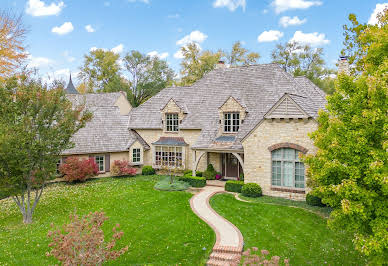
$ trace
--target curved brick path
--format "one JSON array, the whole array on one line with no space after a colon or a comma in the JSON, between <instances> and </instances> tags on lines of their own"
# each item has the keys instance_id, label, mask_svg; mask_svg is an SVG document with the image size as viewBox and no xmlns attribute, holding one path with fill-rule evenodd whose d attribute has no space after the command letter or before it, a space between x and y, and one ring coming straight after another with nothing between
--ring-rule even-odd
<instances>
[{"instance_id":1,"label":"curved brick path","mask_svg":"<svg viewBox=\"0 0 388 266\"><path fill-rule=\"evenodd\" d=\"M202 192L195 195L191 198L190 203L193 212L208 224L216 233L216 242L207 264L208 265L233 265L240 260L243 247L243 238L241 233L238 228L217 213L210 207L209 200L216 193L224 192L224 187L207 186L200 191Z\"/></svg>"}]
</instances>

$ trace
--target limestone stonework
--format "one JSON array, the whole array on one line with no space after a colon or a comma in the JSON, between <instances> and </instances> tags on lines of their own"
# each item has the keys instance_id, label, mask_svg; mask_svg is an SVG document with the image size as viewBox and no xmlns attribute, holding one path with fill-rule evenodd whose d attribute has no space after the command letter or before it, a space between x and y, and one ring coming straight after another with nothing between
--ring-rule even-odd
<instances>
[{"instance_id":1,"label":"limestone stonework","mask_svg":"<svg viewBox=\"0 0 388 266\"><path fill-rule=\"evenodd\" d=\"M161 111L161 114L164 127L164 130L166 130L166 120L165 122L166 117L165 114L170 113L174 113L178 114L178 117L179 121L182 121L184 117L184 113L183 111L176 103L173 99L170 99L168 103L164 107Z\"/></svg>"},{"instance_id":2,"label":"limestone stonework","mask_svg":"<svg viewBox=\"0 0 388 266\"><path fill-rule=\"evenodd\" d=\"M262 188L264 195L282 197L297 200L303 200L308 191L307 187L303 194L300 190L272 188L271 183L271 174L272 168L271 149L277 147L282 147L279 144L297 147L304 150L308 154L316 151L312 141L307 135L316 129L317 125L315 120L310 119L308 120L291 120L287 121L281 120L265 120L255 128L247 138L242 142L244 149L244 179L245 183L251 182L258 183Z\"/></svg>"}]
</instances>

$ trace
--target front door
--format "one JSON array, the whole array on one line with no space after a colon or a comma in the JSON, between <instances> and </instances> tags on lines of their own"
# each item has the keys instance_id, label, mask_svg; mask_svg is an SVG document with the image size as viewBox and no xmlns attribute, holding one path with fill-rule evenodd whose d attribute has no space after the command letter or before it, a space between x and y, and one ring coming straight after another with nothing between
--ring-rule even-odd
<instances>
[{"instance_id":1,"label":"front door","mask_svg":"<svg viewBox=\"0 0 388 266\"><path fill-rule=\"evenodd\" d=\"M227 177L231 177L236 178L239 176L239 162L237 158L232 154L228 153L224 153L226 154L223 154L223 176Z\"/></svg>"}]
</instances>

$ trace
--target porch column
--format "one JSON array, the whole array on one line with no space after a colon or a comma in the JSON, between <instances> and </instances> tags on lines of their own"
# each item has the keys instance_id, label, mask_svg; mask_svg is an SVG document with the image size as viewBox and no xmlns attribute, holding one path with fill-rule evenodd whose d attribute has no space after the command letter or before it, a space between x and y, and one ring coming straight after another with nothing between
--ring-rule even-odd
<instances>
[{"instance_id":1,"label":"porch column","mask_svg":"<svg viewBox=\"0 0 388 266\"><path fill-rule=\"evenodd\" d=\"M241 166L244 173L245 173L244 168L244 164L243 160L239 154L235 152L231 153L237 158Z\"/></svg>"},{"instance_id":2,"label":"porch column","mask_svg":"<svg viewBox=\"0 0 388 266\"><path fill-rule=\"evenodd\" d=\"M192 176L196 176L196 170L200 160L202 156L206 153L205 151L201 151L198 157L196 157L196 152L194 149L193 154L193 161Z\"/></svg>"},{"instance_id":3,"label":"porch column","mask_svg":"<svg viewBox=\"0 0 388 266\"><path fill-rule=\"evenodd\" d=\"M196 176L196 152L197 151L193 150L192 155L192 176Z\"/></svg>"}]
</instances>

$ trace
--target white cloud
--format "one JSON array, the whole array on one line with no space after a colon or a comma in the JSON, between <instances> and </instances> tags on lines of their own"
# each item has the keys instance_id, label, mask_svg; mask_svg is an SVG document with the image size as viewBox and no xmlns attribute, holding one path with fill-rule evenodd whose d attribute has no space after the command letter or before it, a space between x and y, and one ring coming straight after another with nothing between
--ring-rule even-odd
<instances>
[{"instance_id":1,"label":"white cloud","mask_svg":"<svg viewBox=\"0 0 388 266\"><path fill-rule=\"evenodd\" d=\"M89 24L85 26L85 30L90 33L91 33L95 32L95 29Z\"/></svg>"},{"instance_id":2,"label":"white cloud","mask_svg":"<svg viewBox=\"0 0 388 266\"><path fill-rule=\"evenodd\" d=\"M269 12L268 9L264 9L263 11L262 9L262 14L267 14Z\"/></svg>"},{"instance_id":3,"label":"white cloud","mask_svg":"<svg viewBox=\"0 0 388 266\"><path fill-rule=\"evenodd\" d=\"M259 43L260 42L270 42L279 40L284 35L283 32L282 32L275 30L268 30L270 31L265 31L260 34L257 39Z\"/></svg>"},{"instance_id":4,"label":"white cloud","mask_svg":"<svg viewBox=\"0 0 388 266\"><path fill-rule=\"evenodd\" d=\"M289 26L292 26L301 25L307 22L307 19L300 19L296 16L292 17L292 18L288 16L284 16L280 18L279 23L279 24L285 28Z\"/></svg>"},{"instance_id":5,"label":"white cloud","mask_svg":"<svg viewBox=\"0 0 388 266\"><path fill-rule=\"evenodd\" d=\"M33 16L43 16L58 15L64 7L65 6L63 1L56 3L52 3L48 5L45 4L45 2L38 0L29 0L27 3L25 12Z\"/></svg>"},{"instance_id":6,"label":"white cloud","mask_svg":"<svg viewBox=\"0 0 388 266\"><path fill-rule=\"evenodd\" d=\"M28 66L28 67L32 68L36 68L45 67L54 64L54 61L48 58L44 57L35 57L31 55L28 55L27 60L29 61Z\"/></svg>"},{"instance_id":7,"label":"white cloud","mask_svg":"<svg viewBox=\"0 0 388 266\"><path fill-rule=\"evenodd\" d=\"M121 53L124 49L124 45L122 44L121 44L117 45L118 46L112 48L111 51L117 54Z\"/></svg>"},{"instance_id":8,"label":"white cloud","mask_svg":"<svg viewBox=\"0 0 388 266\"><path fill-rule=\"evenodd\" d=\"M298 0L274 0L271 5L275 8L275 13L279 13L292 9L307 9L313 6L318 6L322 5L322 2L320 1L299 0Z\"/></svg>"},{"instance_id":9,"label":"white cloud","mask_svg":"<svg viewBox=\"0 0 388 266\"><path fill-rule=\"evenodd\" d=\"M126 0L131 3L140 2L145 4L149 4L151 2L148 0Z\"/></svg>"},{"instance_id":10,"label":"white cloud","mask_svg":"<svg viewBox=\"0 0 388 266\"><path fill-rule=\"evenodd\" d=\"M196 43L201 43L206 40L208 36L205 34L197 30L193 31L190 34L185 36L181 39L176 42L177 45L179 45L183 46L193 42Z\"/></svg>"},{"instance_id":11,"label":"white cloud","mask_svg":"<svg viewBox=\"0 0 388 266\"><path fill-rule=\"evenodd\" d=\"M161 59L164 59L168 57L169 53L167 52L162 53L160 54L156 51L152 51L146 54L151 57L157 57Z\"/></svg>"},{"instance_id":12,"label":"white cloud","mask_svg":"<svg viewBox=\"0 0 388 266\"><path fill-rule=\"evenodd\" d=\"M231 12L235 11L238 7L241 7L245 12L246 4L246 0L215 0L213 3L213 7L216 8L220 8L227 7Z\"/></svg>"},{"instance_id":13,"label":"white cloud","mask_svg":"<svg viewBox=\"0 0 388 266\"><path fill-rule=\"evenodd\" d=\"M71 22L65 22L65 23L58 27L53 27L51 31L59 35L63 35L71 32L75 29L74 28Z\"/></svg>"},{"instance_id":14,"label":"white cloud","mask_svg":"<svg viewBox=\"0 0 388 266\"><path fill-rule=\"evenodd\" d=\"M290 39L290 42L297 42L303 44L307 44L314 47L315 46L321 46L329 43L331 42L327 39L325 39L325 34L316 32L310 33L304 33L301 31L297 31L293 34L295 35Z\"/></svg>"},{"instance_id":15,"label":"white cloud","mask_svg":"<svg viewBox=\"0 0 388 266\"><path fill-rule=\"evenodd\" d=\"M388 3L384 3L380 4L376 4L376 6L368 21L368 24L374 25L377 24L378 20L377 19L377 15L382 12L386 9L388 8Z\"/></svg>"},{"instance_id":16,"label":"white cloud","mask_svg":"<svg viewBox=\"0 0 388 266\"><path fill-rule=\"evenodd\" d=\"M167 16L167 18L172 19L176 19L180 18L180 14L176 13L177 14L172 14Z\"/></svg>"},{"instance_id":17,"label":"white cloud","mask_svg":"<svg viewBox=\"0 0 388 266\"><path fill-rule=\"evenodd\" d=\"M65 50L67 51L64 51L62 55L64 56L67 61L71 63L72 61L73 63L76 59L75 57L71 56L69 51Z\"/></svg>"},{"instance_id":18,"label":"white cloud","mask_svg":"<svg viewBox=\"0 0 388 266\"><path fill-rule=\"evenodd\" d=\"M180 59L184 58L183 54L180 48L179 50L175 52L173 56L175 57L173 58Z\"/></svg>"}]
</instances>

